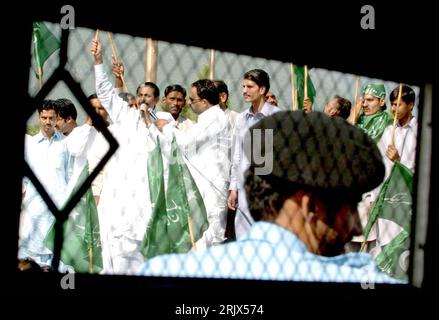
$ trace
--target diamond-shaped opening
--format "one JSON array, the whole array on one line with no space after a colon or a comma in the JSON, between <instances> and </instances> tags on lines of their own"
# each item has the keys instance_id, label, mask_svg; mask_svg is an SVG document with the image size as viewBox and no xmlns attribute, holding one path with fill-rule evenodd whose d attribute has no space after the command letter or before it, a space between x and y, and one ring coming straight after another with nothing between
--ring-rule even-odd
<instances>
[{"instance_id":1,"label":"diamond-shaped opening","mask_svg":"<svg viewBox=\"0 0 439 320\"><path fill-rule=\"evenodd\" d=\"M56 238L63 238L60 271L73 270L80 272L99 272L102 268L102 260L100 251L99 226L95 199L92 190L99 181L105 164L116 150L118 144L109 132L103 119L97 112L98 108L92 107L81 88L68 72L59 67L50 77L32 101L33 106L47 106L40 112L28 109L27 132L25 146L26 170L23 186L23 198L20 228L19 258L31 258L41 265L51 263ZM72 125L75 115L71 113L72 105L77 114L76 121L79 126L74 129ZM57 118L55 108L62 110ZM84 122L93 123L92 127ZM32 91L31 85L28 91Z\"/></svg>"}]
</instances>

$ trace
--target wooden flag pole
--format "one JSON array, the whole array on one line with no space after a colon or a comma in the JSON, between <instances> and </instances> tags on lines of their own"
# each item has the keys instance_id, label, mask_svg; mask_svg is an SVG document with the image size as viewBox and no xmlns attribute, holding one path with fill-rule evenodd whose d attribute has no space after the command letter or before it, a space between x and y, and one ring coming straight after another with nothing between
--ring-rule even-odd
<instances>
[{"instance_id":1,"label":"wooden flag pole","mask_svg":"<svg viewBox=\"0 0 439 320\"><path fill-rule=\"evenodd\" d=\"M305 65L304 70L304 100L308 99L308 69L307 65Z\"/></svg>"},{"instance_id":2,"label":"wooden flag pole","mask_svg":"<svg viewBox=\"0 0 439 320\"><path fill-rule=\"evenodd\" d=\"M90 247L89 250L89 269L91 275L93 272L93 254L92 247Z\"/></svg>"},{"instance_id":3,"label":"wooden flag pole","mask_svg":"<svg viewBox=\"0 0 439 320\"><path fill-rule=\"evenodd\" d=\"M357 109L357 101L359 86L359 81L360 77L358 76L356 77L355 88L354 105L353 111L353 115L352 124L355 125L358 114L360 111L361 110Z\"/></svg>"},{"instance_id":4,"label":"wooden flag pole","mask_svg":"<svg viewBox=\"0 0 439 320\"><path fill-rule=\"evenodd\" d=\"M157 74L158 52L158 41L151 38L146 38L145 61L145 82L154 82L154 84L157 80Z\"/></svg>"},{"instance_id":5,"label":"wooden flag pole","mask_svg":"<svg viewBox=\"0 0 439 320\"><path fill-rule=\"evenodd\" d=\"M148 80L148 40L149 39L145 38L145 57L144 74L144 82L147 82Z\"/></svg>"},{"instance_id":6,"label":"wooden flag pole","mask_svg":"<svg viewBox=\"0 0 439 320\"><path fill-rule=\"evenodd\" d=\"M115 60L118 61L117 55L116 52L112 38L111 32L107 32L110 44L112 50L112 54ZM121 78L125 92L129 92L125 81L124 76L125 75L121 74Z\"/></svg>"},{"instance_id":7,"label":"wooden flag pole","mask_svg":"<svg viewBox=\"0 0 439 320\"><path fill-rule=\"evenodd\" d=\"M399 88L399 90L397 102L397 106L395 110L394 121L393 120L392 133L392 145L395 146L395 135L396 127L398 120L398 111L401 99L402 93L402 83L400 83Z\"/></svg>"},{"instance_id":8,"label":"wooden flag pole","mask_svg":"<svg viewBox=\"0 0 439 320\"><path fill-rule=\"evenodd\" d=\"M290 70L291 86L292 90L291 91L292 105L292 109L293 111L297 111L296 98L295 92L294 75L294 65L292 62L290 65Z\"/></svg>"},{"instance_id":9,"label":"wooden flag pole","mask_svg":"<svg viewBox=\"0 0 439 320\"><path fill-rule=\"evenodd\" d=\"M193 232L192 225L192 219L189 214L188 217L188 222L189 230L192 246L194 249L195 250L196 250L196 246Z\"/></svg>"},{"instance_id":10,"label":"wooden flag pole","mask_svg":"<svg viewBox=\"0 0 439 320\"><path fill-rule=\"evenodd\" d=\"M209 79L212 80L214 79L215 59L215 51L214 49L210 49L210 66L209 75Z\"/></svg>"},{"instance_id":11,"label":"wooden flag pole","mask_svg":"<svg viewBox=\"0 0 439 320\"><path fill-rule=\"evenodd\" d=\"M43 84L42 79L42 70L41 66L38 66L38 75L39 89L41 90Z\"/></svg>"},{"instance_id":12,"label":"wooden flag pole","mask_svg":"<svg viewBox=\"0 0 439 320\"><path fill-rule=\"evenodd\" d=\"M97 42L99 35L99 29L96 29L95 36L94 38Z\"/></svg>"}]
</instances>

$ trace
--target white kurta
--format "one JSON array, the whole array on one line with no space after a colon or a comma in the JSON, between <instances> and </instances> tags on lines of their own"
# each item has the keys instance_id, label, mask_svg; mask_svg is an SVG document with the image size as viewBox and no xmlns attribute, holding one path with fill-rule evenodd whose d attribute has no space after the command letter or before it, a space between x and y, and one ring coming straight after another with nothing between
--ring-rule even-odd
<instances>
[{"instance_id":1,"label":"white kurta","mask_svg":"<svg viewBox=\"0 0 439 320\"><path fill-rule=\"evenodd\" d=\"M26 138L25 155L26 160L34 173L44 187L48 194L59 209L63 206L66 198L66 190L69 177L69 154L62 133L55 132L53 136L49 139L45 137L40 133L30 138ZM19 242L19 258L30 257L40 264L50 264L52 256L52 252L44 246L44 240L50 227L54 220L53 215L31 182L26 179L25 186L25 194L23 199L22 208L20 219Z\"/></svg>"},{"instance_id":2,"label":"white kurta","mask_svg":"<svg viewBox=\"0 0 439 320\"><path fill-rule=\"evenodd\" d=\"M148 154L154 147L154 143L149 136L147 127L141 118L139 110L132 108L117 94L103 69L103 65L95 65L96 89L99 100L107 111L113 123L112 132L120 147L107 163L104 174L104 183L98 208L101 232L104 266L104 273L129 274L133 273L144 259L140 251L140 245L145 233L148 221L151 215L151 208L147 172L147 162Z\"/></svg>"},{"instance_id":3,"label":"white kurta","mask_svg":"<svg viewBox=\"0 0 439 320\"><path fill-rule=\"evenodd\" d=\"M230 133L230 127L224 112L220 109L219 104L211 107L198 116L198 121L189 128L184 131L180 130L175 127L175 123L170 123L163 128L163 134L158 133L158 130L153 126L150 132L161 137L161 145L169 145L162 150L168 150L173 137L175 133L177 143L184 155L184 159L191 173L203 199L206 208L209 227L204 233L201 239L196 242L197 250L205 247L222 243L225 239L225 233L227 206L227 198L229 179L230 162L228 156L231 144ZM166 158L167 151L163 152Z\"/></svg>"},{"instance_id":4,"label":"white kurta","mask_svg":"<svg viewBox=\"0 0 439 320\"><path fill-rule=\"evenodd\" d=\"M409 169L414 172L415 168L417 137L417 131L418 127L417 120L414 116L403 128L398 123L395 129L395 146L400 157L400 163L407 167ZM380 247L386 245L398 235L402 230L401 226L389 220L379 218L377 226L377 242ZM392 140L392 126L388 126L385 130L381 138L378 143L378 147L382 155L386 170L384 182L389 176L394 163L386 156L386 151ZM375 199L377 195L380 188L377 188L375 192Z\"/></svg>"}]
</instances>

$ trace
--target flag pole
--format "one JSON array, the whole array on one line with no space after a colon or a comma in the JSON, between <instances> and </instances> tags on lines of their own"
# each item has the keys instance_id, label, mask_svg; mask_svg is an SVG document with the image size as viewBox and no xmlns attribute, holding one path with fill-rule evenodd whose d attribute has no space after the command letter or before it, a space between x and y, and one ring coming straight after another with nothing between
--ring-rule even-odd
<instances>
[{"instance_id":1,"label":"flag pole","mask_svg":"<svg viewBox=\"0 0 439 320\"><path fill-rule=\"evenodd\" d=\"M158 52L158 41L151 38L146 38L145 41L146 41L145 58L145 82L149 81L155 83L157 80L157 64L158 58L157 60Z\"/></svg>"},{"instance_id":2,"label":"flag pole","mask_svg":"<svg viewBox=\"0 0 439 320\"><path fill-rule=\"evenodd\" d=\"M305 65L304 70L304 100L308 99L308 69L307 65Z\"/></svg>"},{"instance_id":3,"label":"flag pole","mask_svg":"<svg viewBox=\"0 0 439 320\"><path fill-rule=\"evenodd\" d=\"M38 73L39 89L41 90L43 84L42 79L42 70L41 66L38 66Z\"/></svg>"},{"instance_id":4,"label":"flag pole","mask_svg":"<svg viewBox=\"0 0 439 320\"><path fill-rule=\"evenodd\" d=\"M397 101L397 106L395 110L394 121L393 120L392 133L392 146L395 146L395 133L396 127L398 120L398 109L400 104L402 93L402 83L400 83L399 87L399 91Z\"/></svg>"},{"instance_id":5,"label":"flag pole","mask_svg":"<svg viewBox=\"0 0 439 320\"><path fill-rule=\"evenodd\" d=\"M144 73L144 82L147 82L148 76L148 40L149 39L145 38L145 56Z\"/></svg>"},{"instance_id":6,"label":"flag pole","mask_svg":"<svg viewBox=\"0 0 439 320\"><path fill-rule=\"evenodd\" d=\"M290 70L291 86L292 90L291 91L292 105L292 109L293 111L297 111L296 98L296 91L294 81L294 65L292 62L290 65Z\"/></svg>"},{"instance_id":7,"label":"flag pole","mask_svg":"<svg viewBox=\"0 0 439 320\"><path fill-rule=\"evenodd\" d=\"M111 32L107 32L110 44L112 50L112 54L115 60L118 61L117 55L116 52L112 38ZM125 81L124 76L125 75L121 74L121 78L125 92L129 92Z\"/></svg>"},{"instance_id":8,"label":"flag pole","mask_svg":"<svg viewBox=\"0 0 439 320\"><path fill-rule=\"evenodd\" d=\"M214 75L215 61L215 51L214 49L210 49L210 66L209 75L209 79L212 80L214 79Z\"/></svg>"},{"instance_id":9,"label":"flag pole","mask_svg":"<svg viewBox=\"0 0 439 320\"><path fill-rule=\"evenodd\" d=\"M189 230L192 246L196 251L196 246L193 232L192 223L192 219L189 214L188 217L188 222Z\"/></svg>"},{"instance_id":10,"label":"flag pole","mask_svg":"<svg viewBox=\"0 0 439 320\"><path fill-rule=\"evenodd\" d=\"M358 76L356 77L355 88L354 105L353 111L353 115L352 124L355 125L356 121L359 111L357 108L357 101L359 86L359 81L360 77Z\"/></svg>"},{"instance_id":11,"label":"flag pole","mask_svg":"<svg viewBox=\"0 0 439 320\"><path fill-rule=\"evenodd\" d=\"M99 35L99 29L96 29L95 36L94 38L97 42Z\"/></svg>"},{"instance_id":12,"label":"flag pole","mask_svg":"<svg viewBox=\"0 0 439 320\"><path fill-rule=\"evenodd\" d=\"M90 247L89 250L89 268L90 274L93 273L93 254L92 247Z\"/></svg>"}]
</instances>

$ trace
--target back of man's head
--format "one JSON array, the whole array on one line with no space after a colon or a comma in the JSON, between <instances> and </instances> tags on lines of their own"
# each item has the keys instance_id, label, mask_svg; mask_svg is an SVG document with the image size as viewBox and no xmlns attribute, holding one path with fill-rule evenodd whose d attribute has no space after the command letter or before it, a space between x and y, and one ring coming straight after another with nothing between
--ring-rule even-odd
<instances>
[{"instance_id":1,"label":"back of man's head","mask_svg":"<svg viewBox=\"0 0 439 320\"><path fill-rule=\"evenodd\" d=\"M323 113L312 113L306 114L302 112L282 111L266 117L250 128L250 134L245 141L245 149L251 151L245 154L250 160L251 164L246 174L246 182L245 186L250 210L256 221L263 219L267 214L265 208L270 204L277 203L274 207L275 212L282 207L283 200L300 190L319 194L324 198L339 204L344 202L355 204L360 198L363 193L373 189L381 183L384 177L384 167L381 155L374 141L362 130L350 125L340 118L331 119ZM271 169L270 173L263 175L257 175L262 167ZM265 162L261 164L261 155L265 158Z\"/></svg>"}]
</instances>

